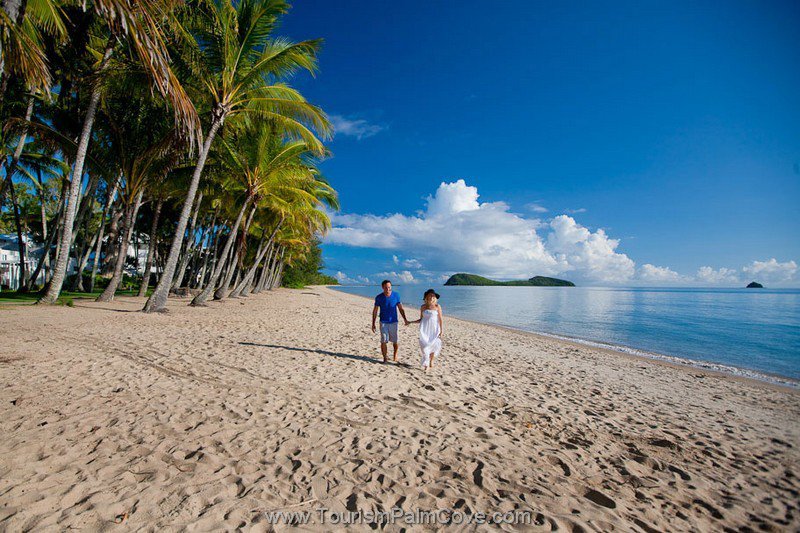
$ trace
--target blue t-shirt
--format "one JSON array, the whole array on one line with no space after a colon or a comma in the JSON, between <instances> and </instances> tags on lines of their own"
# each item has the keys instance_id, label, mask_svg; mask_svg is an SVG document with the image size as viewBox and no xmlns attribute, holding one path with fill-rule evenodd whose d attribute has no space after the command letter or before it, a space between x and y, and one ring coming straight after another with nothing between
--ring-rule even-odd
<instances>
[{"instance_id":1,"label":"blue t-shirt","mask_svg":"<svg viewBox=\"0 0 800 533\"><path fill-rule=\"evenodd\" d=\"M397 309L397 305L401 303L399 294L393 291L388 298L381 292L375 299L375 306L380 307L380 323L398 323Z\"/></svg>"}]
</instances>

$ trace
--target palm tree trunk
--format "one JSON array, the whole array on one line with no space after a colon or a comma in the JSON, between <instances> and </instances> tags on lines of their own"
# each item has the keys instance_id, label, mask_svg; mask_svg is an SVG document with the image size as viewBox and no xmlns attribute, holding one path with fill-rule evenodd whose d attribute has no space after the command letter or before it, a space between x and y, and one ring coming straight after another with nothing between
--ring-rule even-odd
<instances>
[{"instance_id":1,"label":"palm tree trunk","mask_svg":"<svg viewBox=\"0 0 800 533\"><path fill-rule=\"evenodd\" d=\"M30 291L36 285L36 281L44 265L49 262L50 249L57 235L57 231L53 231L49 235L45 242L42 256L39 260L36 268L28 280L27 285L27 290ZM63 215L64 206L62 202L60 202L59 210L56 215L53 222L57 228L60 223L60 219Z\"/></svg>"},{"instance_id":2,"label":"palm tree trunk","mask_svg":"<svg viewBox=\"0 0 800 533\"><path fill-rule=\"evenodd\" d=\"M44 194L44 185L41 176L41 169L37 169L37 173L39 186L40 211L42 231L42 242L49 242L48 238L47 223L46 201ZM49 266L49 248L43 248L43 257L45 260L44 267ZM32 285L30 282L28 285Z\"/></svg>"},{"instance_id":3,"label":"palm tree trunk","mask_svg":"<svg viewBox=\"0 0 800 533\"><path fill-rule=\"evenodd\" d=\"M138 296L143 298L146 294L149 283L150 273L153 263L156 245L156 234L161 210L163 203L163 199L159 199L155 207L150 233L150 238L144 272Z\"/></svg>"},{"instance_id":4,"label":"palm tree trunk","mask_svg":"<svg viewBox=\"0 0 800 533\"><path fill-rule=\"evenodd\" d=\"M39 188L40 211L42 230L42 240L46 241L48 236L47 227L46 201L44 191L44 184L41 175L41 168L37 168L37 176Z\"/></svg>"},{"instance_id":5,"label":"palm tree trunk","mask_svg":"<svg viewBox=\"0 0 800 533\"><path fill-rule=\"evenodd\" d=\"M223 281L214 293L213 300L221 300L225 298L228 293L229 287L234 275L237 271L240 258L240 248L238 248L232 252L229 267L223 280Z\"/></svg>"},{"instance_id":6,"label":"palm tree trunk","mask_svg":"<svg viewBox=\"0 0 800 533\"><path fill-rule=\"evenodd\" d=\"M213 270L216 261L219 245L219 241L221 237L221 232L220 228L214 229L214 222L210 229L209 241L209 245L206 250L205 256L203 261L202 268L199 273L193 279L196 287L200 287L204 286L204 282L209 264ZM213 248L211 253L208 252L208 247L210 248L213 242Z\"/></svg>"},{"instance_id":7,"label":"palm tree trunk","mask_svg":"<svg viewBox=\"0 0 800 533\"><path fill-rule=\"evenodd\" d=\"M99 265L103 242L105 227L105 222L110 208L114 201L119 187L120 179L117 178L111 191L109 191L103 210L101 217L98 237L95 245L94 258L90 281L89 290L90 293L94 292L95 279L96 277Z\"/></svg>"},{"instance_id":8,"label":"palm tree trunk","mask_svg":"<svg viewBox=\"0 0 800 533\"><path fill-rule=\"evenodd\" d=\"M267 242L263 247L260 246L253 264L241 282L236 286L231 294L231 297L235 297L241 295L246 295L249 291L244 289L250 286L259 265L266 254L272 247L273 240L282 225L284 219L283 216L274 229ZM262 244L265 242L262 236Z\"/></svg>"},{"instance_id":9,"label":"palm tree trunk","mask_svg":"<svg viewBox=\"0 0 800 533\"><path fill-rule=\"evenodd\" d=\"M265 244L266 238L266 233L264 232L261 237L257 251L254 258L254 262L237 284L235 284L234 288L229 295L230 298L236 298L243 294L244 286L252 279L252 275L257 268L260 261L261 261L263 254L266 250Z\"/></svg>"},{"instance_id":10,"label":"palm tree trunk","mask_svg":"<svg viewBox=\"0 0 800 533\"><path fill-rule=\"evenodd\" d=\"M113 203L110 208L108 230L106 240L106 247L104 259L100 273L101 276L106 276L110 277L116 260L116 254L117 248L116 244L120 234L120 227L122 222L122 218L124 214L124 209L119 208L122 201Z\"/></svg>"},{"instance_id":11,"label":"palm tree trunk","mask_svg":"<svg viewBox=\"0 0 800 533\"><path fill-rule=\"evenodd\" d=\"M179 283L176 283L176 286L181 286L187 270L190 272L190 277L187 283L187 287L190 286L197 277L203 258L202 250L206 250L206 256L211 243L210 233L216 221L216 212L213 217L211 227L205 224L201 224L200 235L196 242L193 242L190 250L187 250L186 256L183 262L183 272L179 272Z\"/></svg>"},{"instance_id":12,"label":"palm tree trunk","mask_svg":"<svg viewBox=\"0 0 800 533\"><path fill-rule=\"evenodd\" d=\"M45 293L38 303L49 304L55 303L61 291L68 265L73 226L77 209L77 204L82 182L84 166L101 92L101 87L98 83L93 89L83 125L72 173L60 242L59 253L54 266L53 275L49 282ZM102 62L99 68L99 73L104 71L112 54L114 41L110 40L106 47Z\"/></svg>"},{"instance_id":13,"label":"palm tree trunk","mask_svg":"<svg viewBox=\"0 0 800 533\"><path fill-rule=\"evenodd\" d=\"M156 288L146 303L143 312L157 312L165 310L169 291L172 284L179 257L186 228L204 166L214 138L225 117L224 112L218 112L212 120L210 129L201 150L193 175L170 248L162 276Z\"/></svg>"},{"instance_id":14,"label":"palm tree trunk","mask_svg":"<svg viewBox=\"0 0 800 533\"><path fill-rule=\"evenodd\" d=\"M256 206L253 206L243 229L239 243L233 258L234 259L232 263L235 266L239 264L242 259L242 255L249 230L251 224L256 211ZM224 283L214 292L214 299L219 300L223 299L227 296L233 276L233 272L236 270L235 268L226 275Z\"/></svg>"},{"instance_id":15,"label":"palm tree trunk","mask_svg":"<svg viewBox=\"0 0 800 533\"><path fill-rule=\"evenodd\" d=\"M94 196L99 182L99 177L98 173L91 173L87 186L82 196L81 200L74 222L71 240L74 242L76 238L87 212L91 211L90 207L93 207Z\"/></svg>"},{"instance_id":16,"label":"palm tree trunk","mask_svg":"<svg viewBox=\"0 0 800 533\"><path fill-rule=\"evenodd\" d=\"M270 279L269 286L269 290L273 290L276 286L279 274L282 270L283 266L283 258L285 250L281 246L280 254L280 258L276 260L273 273Z\"/></svg>"},{"instance_id":17,"label":"palm tree trunk","mask_svg":"<svg viewBox=\"0 0 800 533\"><path fill-rule=\"evenodd\" d=\"M277 265L279 250L280 247L277 247L274 254L272 254L271 260L267 268L267 272L265 277L263 286L262 286L261 290L269 290L274 271Z\"/></svg>"},{"instance_id":18,"label":"palm tree trunk","mask_svg":"<svg viewBox=\"0 0 800 533\"><path fill-rule=\"evenodd\" d=\"M10 198L12 203L17 236L18 240L19 259L18 278L19 276L17 292L25 292L27 279L26 270L26 243L23 234L22 227L19 204L17 200L15 188L11 176L11 172L9 172L6 177L10 194Z\"/></svg>"},{"instance_id":19,"label":"palm tree trunk","mask_svg":"<svg viewBox=\"0 0 800 533\"><path fill-rule=\"evenodd\" d=\"M25 144L27 136L27 126L21 134L10 165L6 172L6 181L13 209L15 223L18 240L19 254L20 254L18 292L25 292L27 288L26 255L26 244L22 232L22 227L20 209L13 180L13 176L15 172ZM34 102L34 96L29 96L25 117L25 121L30 121L33 112Z\"/></svg>"},{"instance_id":20,"label":"palm tree trunk","mask_svg":"<svg viewBox=\"0 0 800 533\"><path fill-rule=\"evenodd\" d=\"M259 279L253 291L254 294L258 294L263 290L267 280L269 272L269 267L275 252L275 247L271 246L268 254L264 262Z\"/></svg>"},{"instance_id":21,"label":"palm tree trunk","mask_svg":"<svg viewBox=\"0 0 800 533\"><path fill-rule=\"evenodd\" d=\"M98 297L96 301L103 302L107 302L112 300L122 278L124 264L127 257L127 250L132 236L136 218L142 199L143 191L140 191L136 196L134 203L126 208L125 217L122 230L121 229L122 238L119 246L113 274L106 289Z\"/></svg>"},{"instance_id":22,"label":"palm tree trunk","mask_svg":"<svg viewBox=\"0 0 800 533\"><path fill-rule=\"evenodd\" d=\"M85 251L80 256L80 260L78 266L78 274L75 279L73 292L86 292L83 283L83 274L96 241L99 235L100 230L96 231L93 236L93 237L85 248Z\"/></svg>"},{"instance_id":23,"label":"palm tree trunk","mask_svg":"<svg viewBox=\"0 0 800 533\"><path fill-rule=\"evenodd\" d=\"M193 299L190 305L195 306L199 306L204 305L206 301L213 291L220 276L225 259L215 267L209 280L202 292ZM243 203L238 214L235 222L232 226L221 255L223 258L227 257L238 232L238 228L251 199L248 197Z\"/></svg>"},{"instance_id":24,"label":"palm tree trunk","mask_svg":"<svg viewBox=\"0 0 800 533\"><path fill-rule=\"evenodd\" d=\"M177 270L177 276L172 286L173 289L181 287L188 263L192 256L195 245L193 236L195 231L196 222L203 198L203 193L200 192L195 203L196 204L190 221L187 233L186 244L184 248L184 252Z\"/></svg>"}]
</instances>

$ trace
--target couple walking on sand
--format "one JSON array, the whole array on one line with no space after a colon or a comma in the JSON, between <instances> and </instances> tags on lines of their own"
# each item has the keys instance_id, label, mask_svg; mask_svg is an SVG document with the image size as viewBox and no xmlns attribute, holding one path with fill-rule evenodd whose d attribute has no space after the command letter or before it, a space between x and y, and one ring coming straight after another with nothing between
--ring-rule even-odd
<instances>
[{"instance_id":1,"label":"couple walking on sand","mask_svg":"<svg viewBox=\"0 0 800 533\"><path fill-rule=\"evenodd\" d=\"M423 299L424 303L420 306L420 319L412 321L408 320L401 302L400 295L392 290L392 283L388 280L384 280L381 285L383 292L376 296L372 316L372 332L376 332L376 318L380 316L381 351L384 363L388 362L388 342L393 343L393 361L398 363L398 310L406 326L413 323L420 323L419 338L421 357L421 366L426 372L433 367L434 359L440 354L442 345L441 338L443 327L443 315L441 307L438 303L439 295L431 288L424 293Z\"/></svg>"}]
</instances>

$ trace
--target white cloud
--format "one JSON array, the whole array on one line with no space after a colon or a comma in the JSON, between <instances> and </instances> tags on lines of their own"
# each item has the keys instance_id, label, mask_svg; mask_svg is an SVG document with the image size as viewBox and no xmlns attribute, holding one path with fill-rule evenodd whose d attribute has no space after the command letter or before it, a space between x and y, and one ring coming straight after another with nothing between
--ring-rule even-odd
<instances>
[{"instance_id":1,"label":"white cloud","mask_svg":"<svg viewBox=\"0 0 800 533\"><path fill-rule=\"evenodd\" d=\"M508 205L502 202L480 202L477 188L459 180L451 183L441 183L434 195L427 197L427 208L418 217L395 214L383 216L344 214L332 214L333 227L326 239L327 243L382 249L412 251L431 271L442 272L464 271L502 278L525 278L534 275L553 275L574 270L585 278L605 282L620 282L630 279L634 273L634 263L625 255L615 251L620 241L608 238L603 230L593 232L577 223L570 217L562 215L547 224L537 219L528 219L510 212ZM546 240L537 235L539 228L549 235ZM415 268L409 263L405 268Z\"/></svg>"},{"instance_id":2,"label":"white cloud","mask_svg":"<svg viewBox=\"0 0 800 533\"><path fill-rule=\"evenodd\" d=\"M548 237L548 246L556 255L561 263L567 265L565 270L576 270L583 273L589 279L608 282L623 282L633 278L636 263L625 255L615 251L621 241L607 237L603 229L599 229L594 233L579 224L572 218L566 215L559 215L551 221L550 226L553 230Z\"/></svg>"},{"instance_id":3,"label":"white cloud","mask_svg":"<svg viewBox=\"0 0 800 533\"><path fill-rule=\"evenodd\" d=\"M531 203L524 206L530 211L536 213L544 213L549 212L547 208L536 203Z\"/></svg>"},{"instance_id":4,"label":"white cloud","mask_svg":"<svg viewBox=\"0 0 800 533\"><path fill-rule=\"evenodd\" d=\"M357 275L353 278L341 271L337 271L334 277L338 280L340 284L344 285L371 284L371 279L365 276Z\"/></svg>"},{"instance_id":5,"label":"white cloud","mask_svg":"<svg viewBox=\"0 0 800 533\"><path fill-rule=\"evenodd\" d=\"M568 214L579 214L587 212L587 208L578 208L576 209L565 209L564 212Z\"/></svg>"},{"instance_id":6,"label":"white cloud","mask_svg":"<svg viewBox=\"0 0 800 533\"><path fill-rule=\"evenodd\" d=\"M376 135L387 128L384 126L370 123L364 119L352 119L339 115L332 115L329 117L335 133L337 134L354 137L360 140Z\"/></svg>"},{"instance_id":7,"label":"white cloud","mask_svg":"<svg viewBox=\"0 0 800 533\"><path fill-rule=\"evenodd\" d=\"M398 273L395 271L381 272L374 274L374 278L388 279L396 283L398 281L405 284L411 284L417 281L413 274L409 270L405 270Z\"/></svg>"},{"instance_id":8,"label":"white cloud","mask_svg":"<svg viewBox=\"0 0 800 533\"><path fill-rule=\"evenodd\" d=\"M644 281L658 283L676 283L689 281L689 279L674 271L668 267L661 267L650 264L645 264L640 267L639 274L639 279Z\"/></svg>"},{"instance_id":9,"label":"white cloud","mask_svg":"<svg viewBox=\"0 0 800 533\"><path fill-rule=\"evenodd\" d=\"M500 279L521 279L537 275L562 275L573 280L614 284L633 283L715 285L739 286L748 281L783 283L794 280L798 269L795 261L779 262L774 258L764 261L754 261L741 269L702 267L693 275L683 275L667 267L645 264L638 268L633 260L619 250L620 240L609 237L604 229L590 230L570 216L562 214L548 221L512 213L505 202L480 202L477 188L461 180L440 184L435 193L427 197L425 209L413 216L401 214L375 215L329 213L333 227L325 239L329 244L380 249L395 252L391 257L396 270L351 278L337 272L341 283L364 283L389 277L404 283L440 283L456 272L469 272Z\"/></svg>"},{"instance_id":10,"label":"white cloud","mask_svg":"<svg viewBox=\"0 0 800 533\"><path fill-rule=\"evenodd\" d=\"M797 265L794 260L781 263L774 258L764 261L754 261L749 265L742 268L743 272L758 281L773 282L781 282L790 281L794 276L797 270Z\"/></svg>"},{"instance_id":11,"label":"white cloud","mask_svg":"<svg viewBox=\"0 0 800 533\"><path fill-rule=\"evenodd\" d=\"M708 266L702 266L697 272L694 279L699 282L712 285L731 284L738 284L741 282L739 274L736 270L723 267L716 270Z\"/></svg>"}]
</instances>

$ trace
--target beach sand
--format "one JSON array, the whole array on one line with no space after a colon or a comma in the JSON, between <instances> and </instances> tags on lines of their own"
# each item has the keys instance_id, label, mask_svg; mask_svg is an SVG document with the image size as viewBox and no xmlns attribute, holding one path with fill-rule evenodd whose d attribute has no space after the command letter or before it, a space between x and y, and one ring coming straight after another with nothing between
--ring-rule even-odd
<instances>
[{"instance_id":1,"label":"beach sand","mask_svg":"<svg viewBox=\"0 0 800 533\"><path fill-rule=\"evenodd\" d=\"M645 360L529 334L445 317L444 352L432 374L419 371L416 327L400 328L402 365L381 364L377 336L369 330L371 303L363 298L317 287L303 290L279 290L243 299L212 303L206 308L188 308L185 300L171 300L169 314L138 314L144 300L124 297L106 305L77 301L74 307L6 307L0 311L0 530L87 528L91 529L285 529L267 524L270 510L312 511L307 530L337 530L336 524L320 525L318 508L346 511L457 509L461 512L531 511L532 525L504 524L503 529L660 531L742 529L789 531L799 529L800 395L797 391ZM396 522L384 529L396 532L409 525ZM489 530L489 525L472 525L454 529Z\"/></svg>"}]
</instances>

